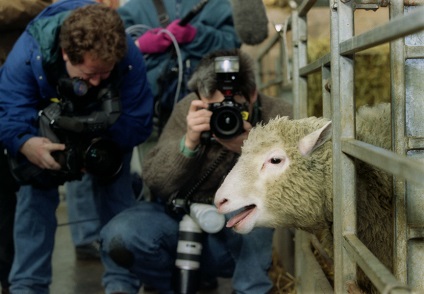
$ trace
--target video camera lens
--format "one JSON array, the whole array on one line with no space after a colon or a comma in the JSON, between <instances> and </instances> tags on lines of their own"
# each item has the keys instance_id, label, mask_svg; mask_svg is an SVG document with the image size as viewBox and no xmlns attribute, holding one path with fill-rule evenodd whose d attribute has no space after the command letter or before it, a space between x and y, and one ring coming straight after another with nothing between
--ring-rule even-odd
<instances>
[{"instance_id":1,"label":"video camera lens","mask_svg":"<svg viewBox=\"0 0 424 294\"><path fill-rule=\"evenodd\" d=\"M87 172L95 176L105 179L112 178L121 170L122 166L122 154L119 148L113 141L105 139L95 138L91 143L86 150L84 154L84 166Z\"/></svg>"}]
</instances>

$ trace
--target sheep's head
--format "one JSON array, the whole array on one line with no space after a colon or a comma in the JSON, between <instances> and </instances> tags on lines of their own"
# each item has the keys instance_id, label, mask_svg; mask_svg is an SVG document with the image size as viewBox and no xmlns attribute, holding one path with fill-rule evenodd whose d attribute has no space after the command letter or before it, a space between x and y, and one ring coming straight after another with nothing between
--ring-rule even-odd
<instances>
[{"instance_id":1,"label":"sheep's head","mask_svg":"<svg viewBox=\"0 0 424 294\"><path fill-rule=\"evenodd\" d=\"M331 123L327 120L313 117L299 120L290 120L286 117L277 118L264 125L255 127L250 133L244 144L241 155L237 163L228 175L216 194L215 203L220 213L235 215L227 222L227 227L231 227L239 233L249 233L254 227L261 226L274 227L281 226L301 228L310 231L321 228L326 225L326 218L331 201L331 195L326 195L331 189L331 143L325 144L331 137Z\"/></svg>"}]
</instances>

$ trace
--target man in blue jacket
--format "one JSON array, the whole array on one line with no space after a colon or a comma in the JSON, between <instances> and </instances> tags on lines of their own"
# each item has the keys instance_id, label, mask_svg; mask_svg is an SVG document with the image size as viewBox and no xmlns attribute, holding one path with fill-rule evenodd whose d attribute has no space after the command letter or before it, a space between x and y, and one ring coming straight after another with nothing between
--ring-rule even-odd
<instances>
[{"instance_id":1,"label":"man in blue jacket","mask_svg":"<svg viewBox=\"0 0 424 294\"><path fill-rule=\"evenodd\" d=\"M58 186L69 174L78 175L80 170L87 169L84 165L78 166L79 158L68 158L72 154L77 154L68 144L80 145L85 139L99 136L112 146L116 146L122 159L121 164L111 178L94 177L96 198L99 202L101 223L105 224L113 216L134 204L135 199L131 189L130 162L133 147L143 142L151 134L153 98L147 82L144 61L132 39L126 35L122 21L115 10L89 0L61 0L48 7L31 22L16 43L0 71L0 141L5 147L10 157L24 169L13 170L18 175L27 167L36 173L19 179L24 179L18 192L14 231L15 245L15 257L9 278L11 293L42 294L47 293L51 278L51 260L57 223L55 212L59 203ZM111 158L95 153L90 155L105 163ZM61 117L60 112L66 108L71 114ZM42 118L49 120L43 133ZM56 139L66 137L73 139L65 142ZM72 111L76 111L77 115L73 118Z\"/></svg>"}]
</instances>

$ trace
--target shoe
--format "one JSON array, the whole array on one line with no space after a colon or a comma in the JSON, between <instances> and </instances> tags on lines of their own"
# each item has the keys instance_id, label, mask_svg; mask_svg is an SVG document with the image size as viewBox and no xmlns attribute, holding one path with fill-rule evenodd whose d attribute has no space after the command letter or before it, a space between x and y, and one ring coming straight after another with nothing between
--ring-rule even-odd
<instances>
[{"instance_id":1,"label":"shoe","mask_svg":"<svg viewBox=\"0 0 424 294\"><path fill-rule=\"evenodd\" d=\"M75 247L76 259L79 260L100 260L100 256L99 249L92 243L90 244L84 245L79 245Z\"/></svg>"}]
</instances>

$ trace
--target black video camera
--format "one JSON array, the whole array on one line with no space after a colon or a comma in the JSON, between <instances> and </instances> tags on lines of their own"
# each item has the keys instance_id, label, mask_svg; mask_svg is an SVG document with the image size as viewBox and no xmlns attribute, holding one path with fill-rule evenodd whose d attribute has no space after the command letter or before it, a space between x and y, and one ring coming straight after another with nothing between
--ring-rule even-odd
<instances>
[{"instance_id":1,"label":"black video camera","mask_svg":"<svg viewBox=\"0 0 424 294\"><path fill-rule=\"evenodd\" d=\"M57 99L39 112L39 136L47 138L54 143L63 143L67 148L63 151L56 151L51 154L61 166L61 170L43 170L24 159L18 160L9 156L9 162L12 173L19 184L30 184L41 188L45 188L60 185L67 181L77 180L81 179L83 170L101 179L109 179L115 176L120 170L122 166L122 153L116 143L102 136L105 130L111 126L118 118L121 112L121 104L118 91L111 86L89 89L84 80L67 78L59 81L58 91L61 99Z\"/></svg>"},{"instance_id":2,"label":"black video camera","mask_svg":"<svg viewBox=\"0 0 424 294\"><path fill-rule=\"evenodd\" d=\"M234 96L240 93L238 77L239 67L239 60L238 56L223 56L215 58L215 70L218 90L224 95L224 101L215 103L210 103L208 109L213 112L210 122L211 131L202 133L202 142L207 143L212 138L211 133L221 139L230 139L244 132L243 121L248 119L248 110L245 105L240 104L235 101Z\"/></svg>"}]
</instances>

